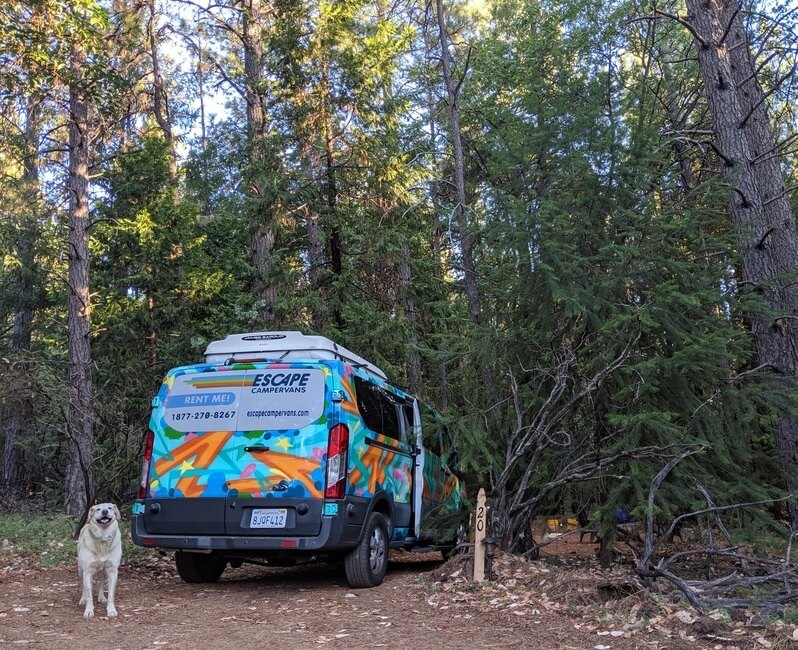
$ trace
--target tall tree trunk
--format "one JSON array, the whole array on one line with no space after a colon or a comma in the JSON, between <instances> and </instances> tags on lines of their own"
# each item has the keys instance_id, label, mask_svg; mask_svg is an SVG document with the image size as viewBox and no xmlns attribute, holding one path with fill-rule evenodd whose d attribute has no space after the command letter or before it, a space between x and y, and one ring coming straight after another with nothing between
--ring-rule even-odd
<instances>
[{"instance_id":1,"label":"tall tree trunk","mask_svg":"<svg viewBox=\"0 0 798 650\"><path fill-rule=\"evenodd\" d=\"M662 51L655 49L651 55L662 61L662 84L659 90L660 95L659 99L667 114L670 128L676 136L673 140L674 157L680 172L682 193L686 196L695 188L695 180L690 158L690 152L688 144L678 136L686 127L690 111L680 107L677 93L673 86L674 82L672 71L672 65Z\"/></svg>"},{"instance_id":2,"label":"tall tree trunk","mask_svg":"<svg viewBox=\"0 0 798 650\"><path fill-rule=\"evenodd\" d=\"M203 62L203 27L199 20L197 20L197 46L196 50L197 58L197 86L200 115L200 141L201 151L205 153L207 146L206 112L205 109L205 92L204 88L205 82L205 72Z\"/></svg>"},{"instance_id":3,"label":"tall tree trunk","mask_svg":"<svg viewBox=\"0 0 798 650\"><path fill-rule=\"evenodd\" d=\"M158 16L155 10L155 0L149 0L147 6L148 13L147 22L147 38L150 48L150 58L152 62L152 111L163 135L164 141L168 150L169 162L169 181L174 188L177 184L177 159L175 155L171 116L169 112L169 106L161 72L161 59L158 47ZM155 319L158 309L155 295L156 287L152 285L147 288L147 319L149 324L144 339L145 344L149 350L150 364L154 367L158 365L158 333L155 328ZM172 200L177 201L176 192Z\"/></svg>"},{"instance_id":4,"label":"tall tree trunk","mask_svg":"<svg viewBox=\"0 0 798 650\"><path fill-rule=\"evenodd\" d=\"M400 297L404 313L408 323L407 368L407 377L409 386L413 392L418 393L422 390L422 372L421 359L419 351L418 326L418 312L415 300L413 296L413 288L412 275L409 263L410 255L408 242L403 239L400 250L400 260L398 266L398 275L400 290Z\"/></svg>"},{"instance_id":5,"label":"tall tree trunk","mask_svg":"<svg viewBox=\"0 0 798 650\"><path fill-rule=\"evenodd\" d=\"M69 89L69 176L68 181L69 203L68 282L69 287L68 308L68 367L66 417L66 426L69 439L69 459L66 470L65 502L67 514L82 515L94 496L93 465L94 438L93 431L94 418L90 337L89 240L89 178L88 174L89 152L89 119L84 77L86 61L85 52L77 44L72 47L72 72L74 77Z\"/></svg>"},{"instance_id":6,"label":"tall tree trunk","mask_svg":"<svg viewBox=\"0 0 798 650\"><path fill-rule=\"evenodd\" d=\"M757 344L759 363L770 368L774 376L774 386L785 388L794 386L798 368L798 238L794 216L787 198L777 154L776 143L767 114L766 96L757 80L757 71L746 36L739 3L735 1L705 3L700 0L688 0L689 23L695 39L701 73L716 133L718 152L724 163L724 172L732 188L729 204L730 214L738 233L742 263L742 287L747 286L758 292L763 300L763 309L753 317L752 328ZM798 419L782 416L776 421L776 441L787 475L789 491L798 497ZM798 529L798 502L790 505L790 519L793 529Z\"/></svg>"},{"instance_id":7,"label":"tall tree trunk","mask_svg":"<svg viewBox=\"0 0 798 650\"><path fill-rule=\"evenodd\" d=\"M156 13L155 0L148 0L148 9L147 32L152 66L153 88L153 110L154 116L162 132L169 151L169 167L170 181L174 186L177 182L177 165L174 144L173 131L168 103L168 99L161 70L157 14Z\"/></svg>"},{"instance_id":8,"label":"tall tree trunk","mask_svg":"<svg viewBox=\"0 0 798 650\"><path fill-rule=\"evenodd\" d=\"M444 281L446 265L443 256L443 231L440 218L440 192L437 180L432 180L429 185L429 197L432 205L433 215L432 247L435 265L435 271L434 275L436 282L440 287L444 287ZM426 99L430 139L430 150L433 154L436 167L439 158L438 151L438 130L436 102L431 80L426 85ZM437 356L437 376L438 386L436 403L440 410L445 411L448 406L448 396L447 392L448 378L444 347L439 343L436 348ZM431 66L433 61L432 46L434 38L429 31L432 20L429 14L432 9L428 3L425 10L424 33L425 63Z\"/></svg>"},{"instance_id":9,"label":"tall tree trunk","mask_svg":"<svg viewBox=\"0 0 798 650\"><path fill-rule=\"evenodd\" d=\"M2 485L5 498L13 499L18 493L19 457L17 445L25 426L30 424L32 413L30 401L25 397L29 363L23 357L30 350L32 335L32 322L37 299L35 248L37 229L35 216L39 203L39 159L38 142L40 131L38 98L28 98L25 121L22 187L22 204L16 244L20 270L16 293L10 345L10 352L15 362L15 367L6 390L10 396L8 407L1 422L0 438L3 442Z\"/></svg>"},{"instance_id":10,"label":"tall tree trunk","mask_svg":"<svg viewBox=\"0 0 798 650\"><path fill-rule=\"evenodd\" d=\"M454 164L455 204L455 212L459 233L460 252L462 261L465 292L470 315L473 322L478 328L483 322L483 318L474 253L474 240L469 223L465 185L465 167L461 128L459 118L459 93L461 82L455 82L452 69L453 64L443 4L443 0L436 0L436 9L441 55L441 67L448 100L451 142ZM495 401L495 377L492 366L483 360L479 361L485 398L489 405Z\"/></svg>"},{"instance_id":11,"label":"tall tree trunk","mask_svg":"<svg viewBox=\"0 0 798 650\"><path fill-rule=\"evenodd\" d=\"M325 281L327 277L327 267L325 251L325 240L322 224L322 219L317 201L308 201L305 210L305 230L307 241L307 256L308 270L307 274L313 299L310 307L312 328L314 332L321 332L327 323L327 306ZM315 131L313 125L296 124L296 130L301 134L298 139L301 143L299 159L306 182L316 184L316 180L320 174L318 157L315 153L314 141Z\"/></svg>"},{"instance_id":12,"label":"tall tree trunk","mask_svg":"<svg viewBox=\"0 0 798 650\"><path fill-rule=\"evenodd\" d=\"M340 277L343 270L343 262L339 230L336 224L338 196L336 158L329 76L329 51L321 38L314 45L319 51L319 74L318 85L310 85L305 89L294 92L300 118L296 126L300 143L300 160L306 181L319 188L323 198L309 202L306 212L305 227L308 246L308 276L314 295L314 303L311 307L313 328L319 333L328 323L328 318L331 313L336 326L342 327ZM315 109L306 109L306 104L312 105ZM323 144L319 147L319 138L323 139Z\"/></svg>"},{"instance_id":13,"label":"tall tree trunk","mask_svg":"<svg viewBox=\"0 0 798 650\"><path fill-rule=\"evenodd\" d=\"M251 246L252 263L257 274L255 290L261 304L259 308L259 320L267 327L273 325L275 318L275 306L277 299L277 289L273 274L276 237L273 219L270 192L267 186L266 177L272 171L269 167L270 157L267 150L267 117L265 107L265 82L263 72L264 51L263 47L263 31L266 19L265 0L242 0L243 23L242 28L242 38L244 50L244 77L247 127L250 145L249 176L249 194L253 207L254 219Z\"/></svg>"},{"instance_id":14,"label":"tall tree trunk","mask_svg":"<svg viewBox=\"0 0 798 650\"><path fill-rule=\"evenodd\" d=\"M323 293L324 267L325 261L323 236L318 212L311 207L306 215L306 234L308 242L308 276L310 284L316 299L311 307L311 316L314 332L321 332L325 324L325 311L322 298Z\"/></svg>"},{"instance_id":15,"label":"tall tree trunk","mask_svg":"<svg viewBox=\"0 0 798 650\"><path fill-rule=\"evenodd\" d=\"M474 259L473 240L469 225L465 184L464 159L461 130L459 119L459 85L454 82L452 70L453 63L443 4L443 0L436 0L437 17L441 55L441 64L445 88L448 99L451 143L454 163L455 204L455 214L458 225L466 296L471 318L478 325L482 319L480 297L477 282L477 276Z\"/></svg>"},{"instance_id":16,"label":"tall tree trunk","mask_svg":"<svg viewBox=\"0 0 798 650\"><path fill-rule=\"evenodd\" d=\"M337 223L337 204L338 196L337 171L335 157L335 138L333 118L333 111L329 73L329 51L325 50L323 60L321 64L321 89L322 93L325 147L325 183L327 210L326 221L330 230L329 245L331 267L335 289L334 294L333 315L338 329L344 328L343 305L345 294L341 282L341 278L343 271L343 260L340 230Z\"/></svg>"}]
</instances>

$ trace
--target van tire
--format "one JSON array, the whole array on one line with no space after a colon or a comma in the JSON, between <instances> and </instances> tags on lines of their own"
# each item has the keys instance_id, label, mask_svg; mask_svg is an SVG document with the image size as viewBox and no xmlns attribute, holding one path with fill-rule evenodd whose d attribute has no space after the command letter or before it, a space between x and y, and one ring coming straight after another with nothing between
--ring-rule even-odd
<instances>
[{"instance_id":1,"label":"van tire","mask_svg":"<svg viewBox=\"0 0 798 650\"><path fill-rule=\"evenodd\" d=\"M212 554L205 554L181 551L179 549L175 554L175 562L178 573L182 580L188 583L207 583L216 582L220 577L225 569L227 563L224 559Z\"/></svg>"},{"instance_id":2,"label":"van tire","mask_svg":"<svg viewBox=\"0 0 798 650\"><path fill-rule=\"evenodd\" d=\"M344 561L346 578L352 588L367 588L376 586L382 583L387 570L389 549L388 526L384 516L376 512L372 512L369 517L362 537L357 547L346 556Z\"/></svg>"}]
</instances>

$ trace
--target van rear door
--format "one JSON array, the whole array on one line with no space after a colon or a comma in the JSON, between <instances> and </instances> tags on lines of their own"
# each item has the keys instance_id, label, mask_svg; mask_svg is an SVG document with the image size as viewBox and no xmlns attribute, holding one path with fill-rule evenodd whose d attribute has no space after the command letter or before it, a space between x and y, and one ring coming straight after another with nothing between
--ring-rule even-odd
<instances>
[{"instance_id":1,"label":"van rear door","mask_svg":"<svg viewBox=\"0 0 798 650\"><path fill-rule=\"evenodd\" d=\"M241 405L238 423L240 436L232 442L231 451L238 460L240 475L230 481L226 514L226 530L227 534L267 536L303 536L318 535L321 527L329 427L338 420L334 411L337 407L330 399L335 374L324 364L285 363L268 365L246 371L247 380L241 390Z\"/></svg>"},{"instance_id":2,"label":"van rear door","mask_svg":"<svg viewBox=\"0 0 798 650\"><path fill-rule=\"evenodd\" d=\"M166 397L161 418L165 432L172 431L180 436L168 450L168 463L164 464L164 454L154 465L158 481L174 484L184 500L192 499L208 507L183 505L181 509L192 510L199 520L214 520L203 525L203 531L237 535L280 536L316 535L320 531L329 422L334 420L334 405L328 398L334 378L331 369L323 363L249 363L230 366L204 367L204 371L183 373L174 377ZM174 532L188 532L183 521Z\"/></svg>"},{"instance_id":3,"label":"van rear door","mask_svg":"<svg viewBox=\"0 0 798 650\"><path fill-rule=\"evenodd\" d=\"M225 449L234 435L238 398L242 379L231 375L226 385L209 391L207 380L219 378L221 374L201 366L172 369L167 375L158 396L154 399L150 427L154 434L153 450L149 475L148 503L144 511L145 530L153 534L218 535L225 533L226 480L229 467L225 460Z\"/></svg>"}]
</instances>

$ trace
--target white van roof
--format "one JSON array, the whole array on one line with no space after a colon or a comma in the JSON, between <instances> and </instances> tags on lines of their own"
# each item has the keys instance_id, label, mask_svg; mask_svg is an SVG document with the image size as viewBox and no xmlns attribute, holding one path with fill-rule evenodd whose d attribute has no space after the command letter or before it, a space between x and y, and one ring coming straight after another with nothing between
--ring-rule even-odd
<instances>
[{"instance_id":1,"label":"white van roof","mask_svg":"<svg viewBox=\"0 0 798 650\"><path fill-rule=\"evenodd\" d=\"M223 363L231 359L250 359L301 360L340 360L361 368L383 380L387 380L385 373L379 368L365 359L323 336L306 335L298 331L273 331L230 334L224 339L210 342L205 351L206 362Z\"/></svg>"}]
</instances>

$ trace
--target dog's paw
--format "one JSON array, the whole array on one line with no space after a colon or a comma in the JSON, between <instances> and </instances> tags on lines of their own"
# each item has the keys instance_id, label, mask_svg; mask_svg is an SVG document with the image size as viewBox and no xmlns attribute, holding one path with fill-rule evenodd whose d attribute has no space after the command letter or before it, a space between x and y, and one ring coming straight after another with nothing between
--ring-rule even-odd
<instances>
[{"instance_id":1,"label":"dog's paw","mask_svg":"<svg viewBox=\"0 0 798 650\"><path fill-rule=\"evenodd\" d=\"M107 614L108 618L117 617L117 611L113 605L109 605L107 609Z\"/></svg>"},{"instance_id":2,"label":"dog's paw","mask_svg":"<svg viewBox=\"0 0 798 650\"><path fill-rule=\"evenodd\" d=\"M100 592L97 599L99 603L106 603L107 601L107 599L105 595L101 590Z\"/></svg>"},{"instance_id":3,"label":"dog's paw","mask_svg":"<svg viewBox=\"0 0 798 650\"><path fill-rule=\"evenodd\" d=\"M84 612L83 616L85 617L83 618L90 618L94 617L94 611L93 607L87 607Z\"/></svg>"},{"instance_id":4,"label":"dog's paw","mask_svg":"<svg viewBox=\"0 0 798 650\"><path fill-rule=\"evenodd\" d=\"M82 595L80 598L78 605L84 605L86 601L85 596L86 595Z\"/></svg>"}]
</instances>

